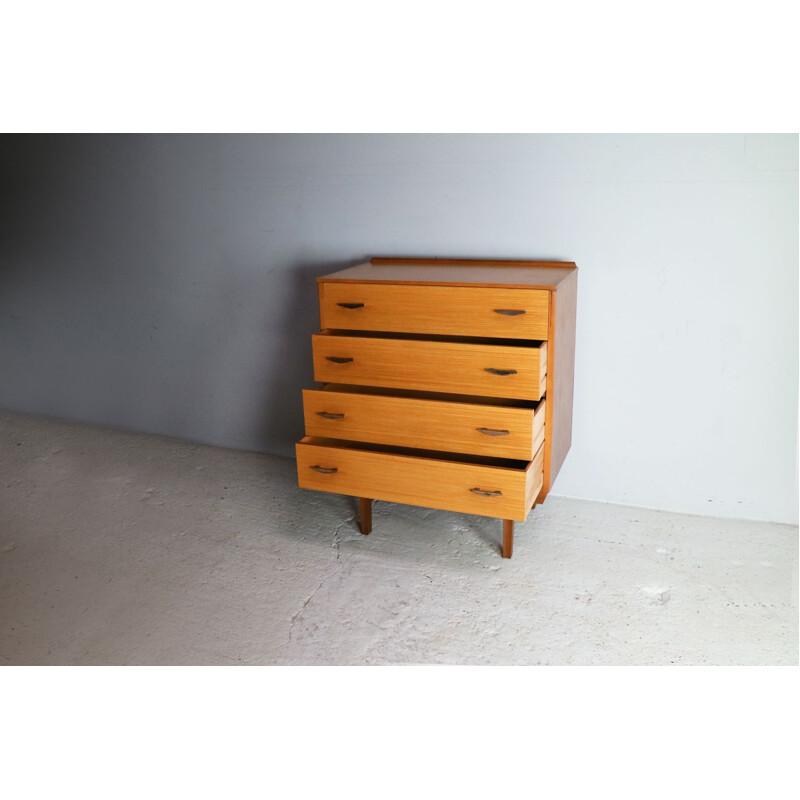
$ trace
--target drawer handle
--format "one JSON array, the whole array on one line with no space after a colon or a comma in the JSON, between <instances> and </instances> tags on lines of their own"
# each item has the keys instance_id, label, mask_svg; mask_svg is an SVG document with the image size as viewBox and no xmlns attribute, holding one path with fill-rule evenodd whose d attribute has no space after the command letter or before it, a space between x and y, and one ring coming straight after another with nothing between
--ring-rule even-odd
<instances>
[{"instance_id":1,"label":"drawer handle","mask_svg":"<svg viewBox=\"0 0 800 800\"><path fill-rule=\"evenodd\" d=\"M311 469L324 474L330 474L338 472L338 468L325 468L319 465L310 466Z\"/></svg>"},{"instance_id":2,"label":"drawer handle","mask_svg":"<svg viewBox=\"0 0 800 800\"><path fill-rule=\"evenodd\" d=\"M515 316L527 314L525 310L505 309L494 309L494 313L496 313L507 316Z\"/></svg>"},{"instance_id":3,"label":"drawer handle","mask_svg":"<svg viewBox=\"0 0 800 800\"><path fill-rule=\"evenodd\" d=\"M341 357L329 356L325 358L332 362L340 364L352 362L355 360L351 357Z\"/></svg>"},{"instance_id":4,"label":"drawer handle","mask_svg":"<svg viewBox=\"0 0 800 800\"><path fill-rule=\"evenodd\" d=\"M355 309L364 307L364 303L345 303L341 302L336 304L339 306L348 309Z\"/></svg>"},{"instance_id":5,"label":"drawer handle","mask_svg":"<svg viewBox=\"0 0 800 800\"><path fill-rule=\"evenodd\" d=\"M492 374L497 375L503 376L517 374L517 370L511 369L505 369L485 368L485 371Z\"/></svg>"},{"instance_id":6,"label":"drawer handle","mask_svg":"<svg viewBox=\"0 0 800 800\"><path fill-rule=\"evenodd\" d=\"M342 413L334 413L323 411L317 412L318 415L328 419L339 419L344 418L345 415Z\"/></svg>"},{"instance_id":7,"label":"drawer handle","mask_svg":"<svg viewBox=\"0 0 800 800\"><path fill-rule=\"evenodd\" d=\"M477 431L490 436L500 436L509 435L511 431L504 429L491 429L483 427L476 429Z\"/></svg>"},{"instance_id":8,"label":"drawer handle","mask_svg":"<svg viewBox=\"0 0 800 800\"><path fill-rule=\"evenodd\" d=\"M475 487L470 489L470 492L478 494L484 496L491 497L502 496L502 491L498 490L490 491L483 490L479 488Z\"/></svg>"}]
</instances>

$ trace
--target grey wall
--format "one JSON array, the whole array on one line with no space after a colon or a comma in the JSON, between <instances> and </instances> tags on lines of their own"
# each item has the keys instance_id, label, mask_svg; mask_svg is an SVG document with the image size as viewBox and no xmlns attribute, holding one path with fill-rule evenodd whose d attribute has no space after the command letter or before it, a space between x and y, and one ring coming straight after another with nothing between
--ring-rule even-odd
<instances>
[{"instance_id":1,"label":"grey wall","mask_svg":"<svg viewBox=\"0 0 800 800\"><path fill-rule=\"evenodd\" d=\"M0 171L3 223L0 268L0 407L179 436L204 442L288 454L302 430L300 389L313 384L309 335L317 328L315 277L375 255L437 255L576 260L580 268L574 444L554 491L569 495L695 512L796 521L798 218L797 135L262 135L60 136L0 137Z\"/></svg>"}]
</instances>

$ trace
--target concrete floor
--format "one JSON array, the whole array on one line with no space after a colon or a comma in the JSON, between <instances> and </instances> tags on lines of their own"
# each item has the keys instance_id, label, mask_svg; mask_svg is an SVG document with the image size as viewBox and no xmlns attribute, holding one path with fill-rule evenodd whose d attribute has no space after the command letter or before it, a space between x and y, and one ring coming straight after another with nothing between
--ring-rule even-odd
<instances>
[{"instance_id":1,"label":"concrete floor","mask_svg":"<svg viewBox=\"0 0 800 800\"><path fill-rule=\"evenodd\" d=\"M786 665L798 663L798 534L795 526L694 516L552 497L517 528L513 560L500 558L501 523L490 519L376 502L372 535L358 533L354 499L298 489L291 460L0 412L0 664L305 665L315 664Z\"/></svg>"}]
</instances>

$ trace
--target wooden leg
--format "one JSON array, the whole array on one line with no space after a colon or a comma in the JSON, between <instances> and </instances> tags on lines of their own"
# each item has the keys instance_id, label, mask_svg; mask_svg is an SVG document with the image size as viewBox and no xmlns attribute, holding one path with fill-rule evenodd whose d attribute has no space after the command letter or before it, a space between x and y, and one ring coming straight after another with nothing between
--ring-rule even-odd
<instances>
[{"instance_id":1,"label":"wooden leg","mask_svg":"<svg viewBox=\"0 0 800 800\"><path fill-rule=\"evenodd\" d=\"M513 547L513 532L514 524L513 520L503 519L503 545L502 554L503 558L511 558Z\"/></svg>"},{"instance_id":2,"label":"wooden leg","mask_svg":"<svg viewBox=\"0 0 800 800\"><path fill-rule=\"evenodd\" d=\"M360 529L362 534L367 535L372 531L372 500L364 498L359 498L360 512Z\"/></svg>"}]
</instances>

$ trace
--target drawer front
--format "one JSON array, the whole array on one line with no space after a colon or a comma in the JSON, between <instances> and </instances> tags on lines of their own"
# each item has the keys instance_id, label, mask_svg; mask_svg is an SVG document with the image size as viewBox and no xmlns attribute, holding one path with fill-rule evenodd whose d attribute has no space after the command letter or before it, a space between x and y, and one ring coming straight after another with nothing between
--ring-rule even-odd
<instances>
[{"instance_id":1,"label":"drawer front","mask_svg":"<svg viewBox=\"0 0 800 800\"><path fill-rule=\"evenodd\" d=\"M313 338L314 379L323 382L402 388L416 390L470 394L482 396L538 400L545 391L546 357L546 343L530 347L519 347L465 343L376 338L315 334Z\"/></svg>"},{"instance_id":2,"label":"drawer front","mask_svg":"<svg viewBox=\"0 0 800 800\"><path fill-rule=\"evenodd\" d=\"M535 484L541 485L541 448L535 460L527 463L527 469L514 469L413 456L317 445L304 440L296 445L299 487L342 494L492 517L525 521Z\"/></svg>"},{"instance_id":3,"label":"drawer front","mask_svg":"<svg viewBox=\"0 0 800 800\"><path fill-rule=\"evenodd\" d=\"M322 328L524 339L545 340L548 336L549 292L545 290L369 284L351 283L322 283L320 295Z\"/></svg>"},{"instance_id":4,"label":"drawer front","mask_svg":"<svg viewBox=\"0 0 800 800\"><path fill-rule=\"evenodd\" d=\"M532 459L544 439L545 402L541 401L536 409L376 395L337 391L303 390L303 398L306 435L444 451L528 460Z\"/></svg>"}]
</instances>

